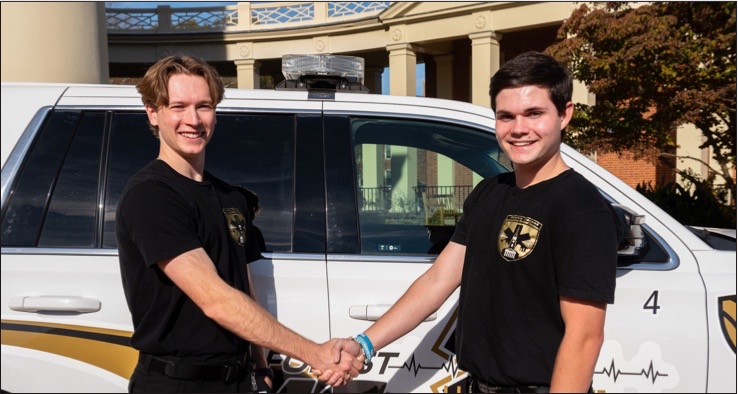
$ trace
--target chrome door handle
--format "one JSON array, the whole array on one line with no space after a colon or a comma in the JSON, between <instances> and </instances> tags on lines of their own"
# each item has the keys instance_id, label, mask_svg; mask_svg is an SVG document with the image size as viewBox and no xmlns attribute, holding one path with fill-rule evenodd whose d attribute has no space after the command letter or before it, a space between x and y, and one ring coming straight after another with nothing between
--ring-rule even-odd
<instances>
[{"instance_id":1,"label":"chrome door handle","mask_svg":"<svg viewBox=\"0 0 738 394\"><path fill-rule=\"evenodd\" d=\"M72 312L85 313L96 312L101 309L101 301L94 299L75 296L20 296L18 297L11 297L9 303L9 308L14 311L33 312L45 311L56 312Z\"/></svg>"},{"instance_id":2,"label":"chrome door handle","mask_svg":"<svg viewBox=\"0 0 738 394\"><path fill-rule=\"evenodd\" d=\"M385 313L390 309L392 305L355 305L350 307L349 312L349 316L354 319L362 320L375 321L377 320ZM426 322L436 320L437 316L435 312L428 317L424 320Z\"/></svg>"}]
</instances>

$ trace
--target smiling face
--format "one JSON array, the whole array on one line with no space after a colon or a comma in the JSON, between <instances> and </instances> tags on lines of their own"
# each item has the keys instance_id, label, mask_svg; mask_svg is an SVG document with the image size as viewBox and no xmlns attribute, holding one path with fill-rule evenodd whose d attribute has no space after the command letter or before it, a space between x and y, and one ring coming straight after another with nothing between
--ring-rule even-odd
<instances>
[{"instance_id":1,"label":"smiling face","mask_svg":"<svg viewBox=\"0 0 738 394\"><path fill-rule=\"evenodd\" d=\"M200 76L181 74L173 74L168 81L168 89L169 103L155 108L147 105L146 110L150 122L159 129L160 148L159 157L179 172L188 175L189 169L194 168L196 172L201 172L204 166L205 148L213 133L216 121L215 109L206 80Z\"/></svg>"},{"instance_id":2,"label":"smiling face","mask_svg":"<svg viewBox=\"0 0 738 394\"><path fill-rule=\"evenodd\" d=\"M516 174L528 178L526 185L554 177L568 168L563 161L560 154L561 134L562 129L566 127L571 118L573 110L573 105L570 101L566 106L563 114L559 114L549 95L549 90L533 85L502 89L496 97L496 135L498 142L513 163Z\"/></svg>"}]
</instances>

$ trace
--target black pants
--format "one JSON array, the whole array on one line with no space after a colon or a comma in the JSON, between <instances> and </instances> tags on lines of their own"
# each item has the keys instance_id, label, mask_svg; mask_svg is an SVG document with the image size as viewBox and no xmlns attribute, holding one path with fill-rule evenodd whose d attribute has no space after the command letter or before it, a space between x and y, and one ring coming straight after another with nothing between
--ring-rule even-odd
<instances>
[{"instance_id":1,"label":"black pants","mask_svg":"<svg viewBox=\"0 0 738 394\"><path fill-rule=\"evenodd\" d=\"M549 386L499 386L493 385L483 380L471 376L468 380L468 388L470 393L549 393Z\"/></svg>"},{"instance_id":2,"label":"black pants","mask_svg":"<svg viewBox=\"0 0 738 394\"><path fill-rule=\"evenodd\" d=\"M254 370L246 369L227 381L220 379L184 379L174 378L157 371L150 370L140 359L130 379L128 388L128 392L189 393L267 393L272 392L262 377L255 374Z\"/></svg>"},{"instance_id":3,"label":"black pants","mask_svg":"<svg viewBox=\"0 0 738 394\"><path fill-rule=\"evenodd\" d=\"M549 393L551 389L547 386L499 386L493 385L483 380L470 376L468 380L468 392L473 393ZM593 393L593 389L590 385L587 393Z\"/></svg>"}]
</instances>

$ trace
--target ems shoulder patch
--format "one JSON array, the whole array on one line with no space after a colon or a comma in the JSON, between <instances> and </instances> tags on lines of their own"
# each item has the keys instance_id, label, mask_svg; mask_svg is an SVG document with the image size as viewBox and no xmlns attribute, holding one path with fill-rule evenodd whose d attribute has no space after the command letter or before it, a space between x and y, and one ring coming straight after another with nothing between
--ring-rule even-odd
<instances>
[{"instance_id":1,"label":"ems shoulder patch","mask_svg":"<svg viewBox=\"0 0 738 394\"><path fill-rule=\"evenodd\" d=\"M231 236L239 245L244 246L246 238L246 223L244 215L236 208L223 208L223 213L225 217L226 221L228 225L229 232Z\"/></svg>"}]
</instances>

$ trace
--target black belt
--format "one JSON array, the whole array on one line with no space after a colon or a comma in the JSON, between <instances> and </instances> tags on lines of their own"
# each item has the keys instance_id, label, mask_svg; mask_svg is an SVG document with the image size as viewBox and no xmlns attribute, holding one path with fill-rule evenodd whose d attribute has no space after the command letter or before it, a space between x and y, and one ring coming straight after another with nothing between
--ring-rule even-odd
<instances>
[{"instance_id":1,"label":"black belt","mask_svg":"<svg viewBox=\"0 0 738 394\"><path fill-rule=\"evenodd\" d=\"M246 372L252 370L248 354L234 358L224 363L212 365L195 364L158 357L140 352L139 361L147 371L155 372L172 378L186 380L221 380L225 382L229 382L244 376Z\"/></svg>"},{"instance_id":2,"label":"black belt","mask_svg":"<svg viewBox=\"0 0 738 394\"><path fill-rule=\"evenodd\" d=\"M489 393L549 393L549 387L547 386L524 385L518 386L503 386L495 385L475 377L471 377L471 386L472 392Z\"/></svg>"}]
</instances>

